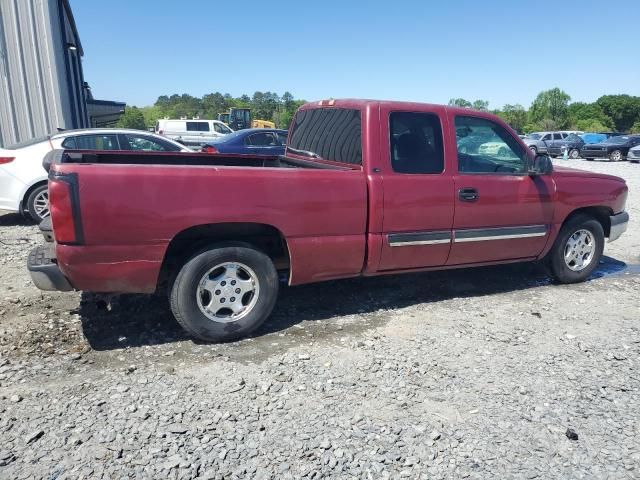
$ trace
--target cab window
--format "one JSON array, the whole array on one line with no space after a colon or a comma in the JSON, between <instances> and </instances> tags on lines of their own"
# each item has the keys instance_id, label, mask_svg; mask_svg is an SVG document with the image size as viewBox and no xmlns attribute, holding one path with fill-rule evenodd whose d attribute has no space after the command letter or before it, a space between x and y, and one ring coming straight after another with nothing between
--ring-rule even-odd
<instances>
[{"instance_id":1,"label":"cab window","mask_svg":"<svg viewBox=\"0 0 640 480\"><path fill-rule=\"evenodd\" d=\"M66 149L89 150L119 150L118 140L116 135L107 134L105 135L84 135L72 137L68 137L62 144L62 147Z\"/></svg>"},{"instance_id":2,"label":"cab window","mask_svg":"<svg viewBox=\"0 0 640 480\"><path fill-rule=\"evenodd\" d=\"M390 117L390 152L392 168L395 172L413 174L437 174L444 171L444 156L442 131L439 116L430 113L404 112L391 112Z\"/></svg>"},{"instance_id":3,"label":"cab window","mask_svg":"<svg viewBox=\"0 0 640 480\"><path fill-rule=\"evenodd\" d=\"M476 117L458 116L455 120L458 164L458 168L461 173L494 174L520 174L525 172L526 166L527 153L509 132L500 125L484 118Z\"/></svg>"}]
</instances>

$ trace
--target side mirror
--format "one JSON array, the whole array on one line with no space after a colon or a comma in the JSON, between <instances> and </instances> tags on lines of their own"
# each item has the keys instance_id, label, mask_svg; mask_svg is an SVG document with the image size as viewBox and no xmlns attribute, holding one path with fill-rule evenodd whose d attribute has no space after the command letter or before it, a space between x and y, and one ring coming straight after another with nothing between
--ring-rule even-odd
<instances>
[{"instance_id":1,"label":"side mirror","mask_svg":"<svg viewBox=\"0 0 640 480\"><path fill-rule=\"evenodd\" d=\"M553 165L550 157L546 155L537 155L533 161L529 165L528 174L533 176L538 175L545 175L550 174L553 170Z\"/></svg>"}]
</instances>

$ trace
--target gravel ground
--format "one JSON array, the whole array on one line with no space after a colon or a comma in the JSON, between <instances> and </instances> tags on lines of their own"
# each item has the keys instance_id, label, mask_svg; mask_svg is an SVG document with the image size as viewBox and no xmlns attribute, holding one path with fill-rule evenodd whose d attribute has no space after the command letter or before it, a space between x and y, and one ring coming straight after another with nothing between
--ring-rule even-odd
<instances>
[{"instance_id":1,"label":"gravel ground","mask_svg":"<svg viewBox=\"0 0 640 480\"><path fill-rule=\"evenodd\" d=\"M637 293L640 286L640 165L558 160L562 164L621 175L629 184L630 231L605 249L606 257L594 277L582 285L554 286L542 270L531 264L334 282L284 289L271 321L253 338L225 345L200 344L187 339L168 313L166 300L144 296L118 296L107 310L90 295L75 293L42 293L30 284L25 266L28 249L40 242L38 230L11 214L0 216L0 478L369 478L640 478L640 301Z\"/></svg>"}]
</instances>

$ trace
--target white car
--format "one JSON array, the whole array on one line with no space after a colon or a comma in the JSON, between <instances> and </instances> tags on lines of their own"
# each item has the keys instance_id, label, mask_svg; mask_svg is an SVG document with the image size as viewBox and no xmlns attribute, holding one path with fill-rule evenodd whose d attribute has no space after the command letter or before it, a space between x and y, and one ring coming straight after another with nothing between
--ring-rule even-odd
<instances>
[{"instance_id":1,"label":"white car","mask_svg":"<svg viewBox=\"0 0 640 480\"><path fill-rule=\"evenodd\" d=\"M39 222L49 215L49 209L47 183L47 174L42 165L44 156L53 149L81 150L119 150L185 152L191 151L186 147L172 140L145 131L126 129L105 128L103 129L92 129L70 130L24 142L0 149L0 210L12 211L27 214L35 221Z\"/></svg>"},{"instance_id":2,"label":"white car","mask_svg":"<svg viewBox=\"0 0 640 480\"><path fill-rule=\"evenodd\" d=\"M627 155L627 160L633 163L640 163L640 146L638 146L630 149Z\"/></svg>"},{"instance_id":3,"label":"white car","mask_svg":"<svg viewBox=\"0 0 640 480\"><path fill-rule=\"evenodd\" d=\"M215 120L199 120L201 119L185 120L162 119L157 121L155 129L156 133L176 141L184 145L196 148L201 147L213 140L233 132L234 131L221 121Z\"/></svg>"}]
</instances>

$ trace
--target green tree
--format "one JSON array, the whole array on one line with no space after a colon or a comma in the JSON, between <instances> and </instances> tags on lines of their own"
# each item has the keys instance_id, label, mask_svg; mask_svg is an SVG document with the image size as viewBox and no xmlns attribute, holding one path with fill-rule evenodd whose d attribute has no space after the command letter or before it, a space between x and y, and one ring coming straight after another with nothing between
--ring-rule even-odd
<instances>
[{"instance_id":1,"label":"green tree","mask_svg":"<svg viewBox=\"0 0 640 480\"><path fill-rule=\"evenodd\" d=\"M607 115L613 120L615 129L622 132L626 132L633 126L636 121L640 120L640 97L625 95L606 95L599 98L596 103L602 110Z\"/></svg>"},{"instance_id":2,"label":"green tree","mask_svg":"<svg viewBox=\"0 0 640 480\"><path fill-rule=\"evenodd\" d=\"M640 134L640 120L639 120L635 122L631 128L630 132L636 134Z\"/></svg>"},{"instance_id":3,"label":"green tree","mask_svg":"<svg viewBox=\"0 0 640 480\"><path fill-rule=\"evenodd\" d=\"M596 130L602 131L614 128L614 125L612 119L604 113L602 109L598 104L594 103L575 102L569 105L568 113L569 117L569 124L579 130L588 131L594 131L593 127L586 129L577 125L587 125L592 124L596 126L598 125L602 126Z\"/></svg>"},{"instance_id":4,"label":"green tree","mask_svg":"<svg viewBox=\"0 0 640 480\"><path fill-rule=\"evenodd\" d=\"M527 113L525 109L522 105L518 104L513 105L509 104L505 104L502 110L494 112L499 116L515 130L520 133L522 133L527 122Z\"/></svg>"},{"instance_id":5,"label":"green tree","mask_svg":"<svg viewBox=\"0 0 640 480\"><path fill-rule=\"evenodd\" d=\"M586 132L600 132L610 130L610 127L604 124L598 119L582 119L576 121L574 125L576 129Z\"/></svg>"},{"instance_id":6,"label":"green tree","mask_svg":"<svg viewBox=\"0 0 640 480\"><path fill-rule=\"evenodd\" d=\"M132 107L126 107L123 115L119 119L116 126L120 128L128 128L142 130L146 130L146 125L144 116L142 111L134 106Z\"/></svg>"},{"instance_id":7,"label":"green tree","mask_svg":"<svg viewBox=\"0 0 640 480\"><path fill-rule=\"evenodd\" d=\"M472 108L473 104L467 100L462 98L451 98L448 103L448 105L466 108Z\"/></svg>"},{"instance_id":8,"label":"green tree","mask_svg":"<svg viewBox=\"0 0 640 480\"><path fill-rule=\"evenodd\" d=\"M551 122L556 125L556 128L565 128L568 124L568 105L571 98L567 93L556 87L552 89L540 92L533 102L529 111L529 119L530 123L539 123L544 121L548 124Z\"/></svg>"},{"instance_id":9,"label":"green tree","mask_svg":"<svg viewBox=\"0 0 640 480\"><path fill-rule=\"evenodd\" d=\"M472 108L476 110L484 111L488 111L489 103L488 101L484 100L475 100L472 104Z\"/></svg>"}]
</instances>

